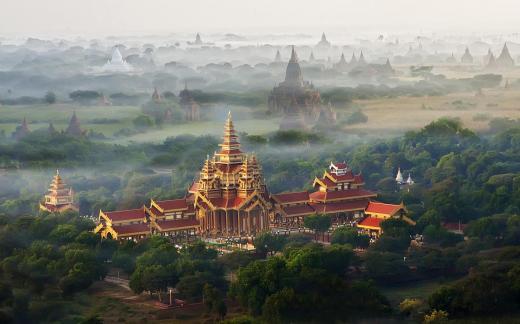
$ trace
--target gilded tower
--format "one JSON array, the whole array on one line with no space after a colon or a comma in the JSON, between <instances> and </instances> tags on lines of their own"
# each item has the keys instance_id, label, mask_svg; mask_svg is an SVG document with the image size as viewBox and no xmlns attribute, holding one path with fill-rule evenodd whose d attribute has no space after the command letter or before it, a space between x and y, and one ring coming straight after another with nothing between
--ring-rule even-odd
<instances>
[{"instance_id":1,"label":"gilded tower","mask_svg":"<svg viewBox=\"0 0 520 324\"><path fill-rule=\"evenodd\" d=\"M240 144L232 120L231 113L229 113L225 126L224 134L220 149L212 158L208 156L201 170L195 195L195 208L197 212L197 218L200 222L202 235L214 237L221 236L231 237L252 236L264 230L268 229L269 225L268 215L270 206L267 189L263 180L261 169L255 156L246 154L241 151Z\"/></svg>"},{"instance_id":2,"label":"gilded tower","mask_svg":"<svg viewBox=\"0 0 520 324\"><path fill-rule=\"evenodd\" d=\"M71 210L78 211L78 207L74 203L74 194L72 188L66 186L66 183L62 179L59 173L57 169L54 177L48 190L48 194L44 196L44 201L40 205L40 210L51 212L62 212L67 210Z\"/></svg>"}]
</instances>

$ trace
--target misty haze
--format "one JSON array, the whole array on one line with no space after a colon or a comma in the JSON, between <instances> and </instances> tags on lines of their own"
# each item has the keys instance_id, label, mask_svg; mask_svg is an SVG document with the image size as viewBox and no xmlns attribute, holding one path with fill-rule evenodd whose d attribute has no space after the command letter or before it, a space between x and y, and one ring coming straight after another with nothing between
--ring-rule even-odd
<instances>
[{"instance_id":1,"label":"misty haze","mask_svg":"<svg viewBox=\"0 0 520 324\"><path fill-rule=\"evenodd\" d=\"M137 1L21 0L2 4L0 15L0 323L517 323L520 319L520 44L519 4L514 0L480 1L324 1L317 3L294 1Z\"/></svg>"}]
</instances>

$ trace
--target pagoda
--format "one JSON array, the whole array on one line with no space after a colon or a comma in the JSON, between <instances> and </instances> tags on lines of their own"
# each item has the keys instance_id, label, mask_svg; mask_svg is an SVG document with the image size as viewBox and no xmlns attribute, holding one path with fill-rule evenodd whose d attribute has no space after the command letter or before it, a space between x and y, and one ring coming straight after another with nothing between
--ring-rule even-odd
<instances>
[{"instance_id":1,"label":"pagoda","mask_svg":"<svg viewBox=\"0 0 520 324\"><path fill-rule=\"evenodd\" d=\"M277 63L282 61L281 54L279 50L277 50L275 57L274 62L278 62Z\"/></svg>"},{"instance_id":2,"label":"pagoda","mask_svg":"<svg viewBox=\"0 0 520 324\"><path fill-rule=\"evenodd\" d=\"M125 60L124 60L122 55L118 47L116 46L113 50L111 58L105 63L102 69L107 72L128 72L132 71L132 66Z\"/></svg>"},{"instance_id":3,"label":"pagoda","mask_svg":"<svg viewBox=\"0 0 520 324\"><path fill-rule=\"evenodd\" d=\"M349 63L347 62L343 53L342 53L339 61L335 64L334 65L334 69L339 70L337 71L343 72L348 71L350 67Z\"/></svg>"},{"instance_id":4,"label":"pagoda","mask_svg":"<svg viewBox=\"0 0 520 324\"><path fill-rule=\"evenodd\" d=\"M304 120L305 124L312 124L318 119L321 103L321 99L320 94L311 83L303 80L302 71L293 45L290 59L287 65L285 77L284 81L277 86L273 88L268 98L269 113L281 113L285 115L302 115Z\"/></svg>"},{"instance_id":5,"label":"pagoda","mask_svg":"<svg viewBox=\"0 0 520 324\"><path fill-rule=\"evenodd\" d=\"M16 127L15 131L12 134L12 138L16 140L20 140L30 134L30 130L29 130L26 118L24 117L20 125Z\"/></svg>"},{"instance_id":6,"label":"pagoda","mask_svg":"<svg viewBox=\"0 0 520 324\"><path fill-rule=\"evenodd\" d=\"M473 57L470 52L468 47L466 47L465 51L462 57L461 58L461 63L466 64L472 64L473 62Z\"/></svg>"},{"instance_id":7,"label":"pagoda","mask_svg":"<svg viewBox=\"0 0 520 324\"><path fill-rule=\"evenodd\" d=\"M184 119L187 121L195 121L200 120L200 106L195 100L191 91L188 89L187 82L185 82L185 86L183 90L179 94L180 101L180 105L184 112Z\"/></svg>"},{"instance_id":8,"label":"pagoda","mask_svg":"<svg viewBox=\"0 0 520 324\"><path fill-rule=\"evenodd\" d=\"M315 61L315 57L312 51L311 52L309 58L309 62L314 62Z\"/></svg>"},{"instance_id":9,"label":"pagoda","mask_svg":"<svg viewBox=\"0 0 520 324\"><path fill-rule=\"evenodd\" d=\"M202 45L203 43L201 37L199 33L197 33L196 36L194 43L194 45Z\"/></svg>"},{"instance_id":10,"label":"pagoda","mask_svg":"<svg viewBox=\"0 0 520 324\"><path fill-rule=\"evenodd\" d=\"M506 42L503 47L502 51L498 58L496 59L496 63L499 68L509 68L514 66L515 64L514 60L511 56L507 46Z\"/></svg>"},{"instance_id":11,"label":"pagoda","mask_svg":"<svg viewBox=\"0 0 520 324\"><path fill-rule=\"evenodd\" d=\"M74 194L72 188L66 186L59 173L59 170L56 170L56 173L53 179L49 188L48 193L44 198L44 201L40 203L40 210L50 212L63 212L68 210L79 211L78 207L74 204Z\"/></svg>"},{"instance_id":12,"label":"pagoda","mask_svg":"<svg viewBox=\"0 0 520 324\"><path fill-rule=\"evenodd\" d=\"M349 67L352 68L354 68L357 64L358 61L356 57L354 52L353 51L351 59L349 63Z\"/></svg>"},{"instance_id":13,"label":"pagoda","mask_svg":"<svg viewBox=\"0 0 520 324\"><path fill-rule=\"evenodd\" d=\"M316 47L321 48L330 48L331 46L331 44L327 39L324 32L323 34L322 32L321 40L317 43Z\"/></svg>"},{"instance_id":14,"label":"pagoda","mask_svg":"<svg viewBox=\"0 0 520 324\"><path fill-rule=\"evenodd\" d=\"M81 129L81 126L78 118L77 117L76 112L74 111L68 126L66 130L66 134L75 137L80 137L84 135L85 135L85 131Z\"/></svg>"},{"instance_id":15,"label":"pagoda","mask_svg":"<svg viewBox=\"0 0 520 324\"><path fill-rule=\"evenodd\" d=\"M200 173L194 193L194 201L197 218L200 223L202 235L208 237L229 237L252 236L269 228L269 213L270 207L269 196L258 161L254 155L247 155L241 151L239 143L232 120L231 113L229 113L225 126L223 141L220 145L220 150L211 158L207 158Z\"/></svg>"},{"instance_id":16,"label":"pagoda","mask_svg":"<svg viewBox=\"0 0 520 324\"><path fill-rule=\"evenodd\" d=\"M488 60L486 67L486 69L493 70L498 68L497 62L493 53L491 53Z\"/></svg>"},{"instance_id":17,"label":"pagoda","mask_svg":"<svg viewBox=\"0 0 520 324\"><path fill-rule=\"evenodd\" d=\"M154 91L152 95L152 100L156 103L161 103L162 101L162 97L160 93L158 92L157 88L154 88Z\"/></svg>"}]
</instances>

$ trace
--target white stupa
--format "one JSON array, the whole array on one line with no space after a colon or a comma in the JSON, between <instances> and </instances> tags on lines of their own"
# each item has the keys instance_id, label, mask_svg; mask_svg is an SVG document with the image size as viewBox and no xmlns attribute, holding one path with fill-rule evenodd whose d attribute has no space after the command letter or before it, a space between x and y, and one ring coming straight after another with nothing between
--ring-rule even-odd
<instances>
[{"instance_id":1,"label":"white stupa","mask_svg":"<svg viewBox=\"0 0 520 324\"><path fill-rule=\"evenodd\" d=\"M132 71L132 66L129 64L124 60L122 55L118 48L119 47L115 47L112 54L111 58L104 64L103 69L104 71L109 72L128 72Z\"/></svg>"},{"instance_id":2,"label":"white stupa","mask_svg":"<svg viewBox=\"0 0 520 324\"><path fill-rule=\"evenodd\" d=\"M412 174L409 174L407 179L406 182L408 185L413 185L415 182L412 180L411 175Z\"/></svg>"},{"instance_id":3,"label":"white stupa","mask_svg":"<svg viewBox=\"0 0 520 324\"><path fill-rule=\"evenodd\" d=\"M405 183L400 168L398 168L398 171L395 179L398 184L400 185Z\"/></svg>"}]
</instances>

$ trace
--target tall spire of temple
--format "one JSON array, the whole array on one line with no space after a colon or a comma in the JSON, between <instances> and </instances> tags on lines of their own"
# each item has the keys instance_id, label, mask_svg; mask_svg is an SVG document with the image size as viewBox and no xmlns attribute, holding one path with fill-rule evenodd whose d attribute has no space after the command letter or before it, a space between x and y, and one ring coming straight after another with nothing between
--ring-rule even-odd
<instances>
[{"instance_id":1,"label":"tall spire of temple","mask_svg":"<svg viewBox=\"0 0 520 324\"><path fill-rule=\"evenodd\" d=\"M225 126L223 140L219 145L221 149L216 155L218 162L225 163L241 163L243 159L243 154L240 148L240 144L238 140L234 127L232 119L231 111L229 111Z\"/></svg>"},{"instance_id":2,"label":"tall spire of temple","mask_svg":"<svg viewBox=\"0 0 520 324\"><path fill-rule=\"evenodd\" d=\"M281 62L282 58L281 57L280 51L278 50L277 50L274 61L277 62Z\"/></svg>"},{"instance_id":3,"label":"tall spire of temple","mask_svg":"<svg viewBox=\"0 0 520 324\"><path fill-rule=\"evenodd\" d=\"M303 84L303 79L301 70L300 66L298 62L298 58L293 45L292 48L291 57L287 66L285 80L285 84L289 86L296 87L301 87Z\"/></svg>"},{"instance_id":4,"label":"tall spire of temple","mask_svg":"<svg viewBox=\"0 0 520 324\"><path fill-rule=\"evenodd\" d=\"M66 131L67 134L73 136L82 136L84 133L82 129L78 118L77 117L76 112L74 111Z\"/></svg>"},{"instance_id":5,"label":"tall spire of temple","mask_svg":"<svg viewBox=\"0 0 520 324\"><path fill-rule=\"evenodd\" d=\"M292 47L292 48L290 61L288 62L293 63L298 63L298 58L294 48L294 44Z\"/></svg>"}]
</instances>

